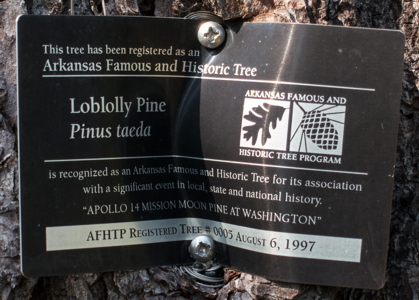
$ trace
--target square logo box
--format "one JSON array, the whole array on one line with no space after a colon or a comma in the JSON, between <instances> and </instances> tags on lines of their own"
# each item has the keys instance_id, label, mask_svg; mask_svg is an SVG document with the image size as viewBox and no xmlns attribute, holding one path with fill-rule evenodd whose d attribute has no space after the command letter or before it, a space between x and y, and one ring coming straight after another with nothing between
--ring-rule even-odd
<instances>
[{"instance_id":1,"label":"square logo box","mask_svg":"<svg viewBox=\"0 0 419 300\"><path fill-rule=\"evenodd\" d=\"M242 121L240 146L242 147L264 149L279 150L284 151L287 149L290 108L290 101L245 98L243 108L243 116Z\"/></svg>"},{"instance_id":2,"label":"square logo box","mask_svg":"<svg viewBox=\"0 0 419 300\"><path fill-rule=\"evenodd\" d=\"M291 125L290 144L290 151L306 153L310 153L334 155L342 155L343 138L346 106L340 105L321 104L294 102Z\"/></svg>"}]
</instances>

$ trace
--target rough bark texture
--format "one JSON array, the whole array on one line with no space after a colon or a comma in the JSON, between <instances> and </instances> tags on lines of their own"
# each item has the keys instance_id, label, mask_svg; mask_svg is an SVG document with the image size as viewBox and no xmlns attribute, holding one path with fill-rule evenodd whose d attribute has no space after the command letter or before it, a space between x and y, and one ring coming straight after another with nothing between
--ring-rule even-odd
<instances>
[{"instance_id":1,"label":"rough bark texture","mask_svg":"<svg viewBox=\"0 0 419 300\"><path fill-rule=\"evenodd\" d=\"M164 267L120 272L41 278L26 278L21 275L19 267L18 183L16 127L16 95L15 18L20 14L51 14L60 15L69 14L70 0L0 0L0 90L0 290L1 299L110 299L114 300L131 299L291 299L295 300L346 299L374 300L389 299L419 299L419 188L418 154L419 144L419 2L415 0L243 0L154 0L75 0L74 15L150 15L172 17L182 17L191 12L201 10L212 11L225 20L244 19L254 22L292 22L399 29L406 34L405 63L401 101L399 133L387 275L386 286L381 290L377 291L302 285L270 281L260 277L229 270L225 271L225 285L220 289L204 288L196 284L176 267Z\"/></svg>"}]
</instances>

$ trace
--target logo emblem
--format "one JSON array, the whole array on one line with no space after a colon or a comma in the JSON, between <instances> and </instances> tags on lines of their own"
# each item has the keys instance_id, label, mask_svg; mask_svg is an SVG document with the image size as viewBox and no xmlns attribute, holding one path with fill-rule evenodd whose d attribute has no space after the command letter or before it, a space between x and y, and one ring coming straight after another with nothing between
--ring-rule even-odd
<instances>
[{"instance_id":1,"label":"logo emblem","mask_svg":"<svg viewBox=\"0 0 419 300\"><path fill-rule=\"evenodd\" d=\"M288 101L273 100L259 99L245 98L242 123L241 136L241 141L240 146L243 147L265 149L286 150L288 131L288 126L290 102Z\"/></svg>"},{"instance_id":2,"label":"logo emblem","mask_svg":"<svg viewBox=\"0 0 419 300\"><path fill-rule=\"evenodd\" d=\"M337 155L342 155L343 133L346 109L346 106L339 105L317 104L294 102L292 119L290 145L290 151Z\"/></svg>"},{"instance_id":3,"label":"logo emblem","mask_svg":"<svg viewBox=\"0 0 419 300\"><path fill-rule=\"evenodd\" d=\"M342 155L343 138L346 110L346 105L319 103L313 103L298 101L293 101L251 98L244 98L240 143L240 147L307 153L333 155Z\"/></svg>"}]
</instances>

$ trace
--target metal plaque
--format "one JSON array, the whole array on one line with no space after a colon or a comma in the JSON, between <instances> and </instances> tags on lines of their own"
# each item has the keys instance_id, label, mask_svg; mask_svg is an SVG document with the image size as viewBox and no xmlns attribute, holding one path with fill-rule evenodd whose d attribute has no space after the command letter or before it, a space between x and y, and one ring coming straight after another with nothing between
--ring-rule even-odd
<instances>
[{"instance_id":1,"label":"metal plaque","mask_svg":"<svg viewBox=\"0 0 419 300\"><path fill-rule=\"evenodd\" d=\"M404 42L401 32L312 25L269 23L224 23L226 40L214 50L200 45L197 34L204 20L116 17L23 16L18 19L19 148L22 270L26 276L39 276L145 268L159 265L192 263L188 248L190 241L200 235L209 235L217 244L216 258L221 264L276 280L304 283L377 289L383 285L386 266Z\"/></svg>"}]
</instances>

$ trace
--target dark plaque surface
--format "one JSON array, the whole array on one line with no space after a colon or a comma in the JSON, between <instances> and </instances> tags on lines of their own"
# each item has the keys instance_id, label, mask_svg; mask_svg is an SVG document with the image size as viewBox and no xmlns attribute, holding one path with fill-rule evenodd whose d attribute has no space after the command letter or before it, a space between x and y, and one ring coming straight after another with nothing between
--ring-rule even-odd
<instances>
[{"instance_id":1,"label":"dark plaque surface","mask_svg":"<svg viewBox=\"0 0 419 300\"><path fill-rule=\"evenodd\" d=\"M18 19L19 159L20 167L22 266L25 276L37 276L143 268L168 264L192 264L187 248L191 239L202 234L209 234L218 244L217 259L223 264L244 271L283 281L366 288L381 288L385 274L402 68L403 36L401 32L294 24L225 24L227 41L214 51L201 46L196 36L201 20L113 17L60 17L24 16Z\"/></svg>"}]
</instances>

